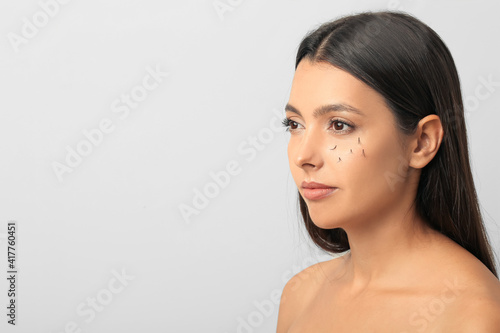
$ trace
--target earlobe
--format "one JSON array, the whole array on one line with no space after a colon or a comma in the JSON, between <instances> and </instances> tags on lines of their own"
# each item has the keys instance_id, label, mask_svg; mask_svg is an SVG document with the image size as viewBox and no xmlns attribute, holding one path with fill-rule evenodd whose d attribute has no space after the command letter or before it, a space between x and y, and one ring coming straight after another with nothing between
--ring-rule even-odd
<instances>
[{"instance_id":1,"label":"earlobe","mask_svg":"<svg viewBox=\"0 0 500 333\"><path fill-rule=\"evenodd\" d=\"M439 116L432 114L421 119L418 124L414 139L416 144L416 146L412 152L409 166L420 169L426 166L434 157L437 153L441 144L444 134L441 122Z\"/></svg>"}]
</instances>

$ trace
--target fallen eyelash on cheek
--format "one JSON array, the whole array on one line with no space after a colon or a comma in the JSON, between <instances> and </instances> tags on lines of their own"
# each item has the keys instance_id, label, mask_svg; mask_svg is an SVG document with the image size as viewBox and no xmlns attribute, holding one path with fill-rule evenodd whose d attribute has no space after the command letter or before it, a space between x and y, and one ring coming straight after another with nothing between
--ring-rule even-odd
<instances>
[{"instance_id":1,"label":"fallen eyelash on cheek","mask_svg":"<svg viewBox=\"0 0 500 333\"><path fill-rule=\"evenodd\" d=\"M361 154L365 159L366 157L366 156L364 148L362 148ZM349 150L350 150L349 155L354 154L354 153L351 147ZM339 145L335 145L332 149L331 147L330 150L334 150L338 148L336 147ZM338 160L337 163L341 162L342 160L340 156L338 156ZM361 145L360 138L359 136L358 139L358 145Z\"/></svg>"}]
</instances>

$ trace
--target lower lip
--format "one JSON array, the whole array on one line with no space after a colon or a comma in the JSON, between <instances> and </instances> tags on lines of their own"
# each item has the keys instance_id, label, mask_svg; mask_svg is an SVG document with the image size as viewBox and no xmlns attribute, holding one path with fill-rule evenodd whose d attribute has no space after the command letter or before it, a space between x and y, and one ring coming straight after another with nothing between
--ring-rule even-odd
<instances>
[{"instance_id":1,"label":"lower lip","mask_svg":"<svg viewBox=\"0 0 500 333\"><path fill-rule=\"evenodd\" d=\"M310 189L304 188L303 191L303 196L308 199L311 200L316 200L324 198L331 194L337 190L337 188L324 188Z\"/></svg>"}]
</instances>

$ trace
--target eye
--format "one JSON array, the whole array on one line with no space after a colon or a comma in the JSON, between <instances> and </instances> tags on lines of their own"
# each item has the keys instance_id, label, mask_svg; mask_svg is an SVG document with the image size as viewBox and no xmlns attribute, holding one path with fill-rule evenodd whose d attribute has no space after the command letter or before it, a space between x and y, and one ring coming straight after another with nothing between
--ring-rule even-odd
<instances>
[{"instance_id":1,"label":"eye","mask_svg":"<svg viewBox=\"0 0 500 333\"><path fill-rule=\"evenodd\" d=\"M354 125L348 123L344 121L342 121L338 119L333 119L329 121L329 127L333 127L333 132L337 134L341 134L352 131L354 129ZM293 132L299 129L296 127L300 124L288 118L284 118L282 121L282 125L286 128L286 131Z\"/></svg>"},{"instance_id":2,"label":"eye","mask_svg":"<svg viewBox=\"0 0 500 333\"><path fill-rule=\"evenodd\" d=\"M293 132L294 131L297 129L295 126L300 125L298 123L288 118L284 118L282 121L282 125L286 128L285 131Z\"/></svg>"},{"instance_id":3,"label":"eye","mask_svg":"<svg viewBox=\"0 0 500 333\"><path fill-rule=\"evenodd\" d=\"M342 121L338 119L331 119L329 125L333 127L333 131L336 133L343 133L351 131L353 128L354 130L354 126L344 121Z\"/></svg>"}]
</instances>

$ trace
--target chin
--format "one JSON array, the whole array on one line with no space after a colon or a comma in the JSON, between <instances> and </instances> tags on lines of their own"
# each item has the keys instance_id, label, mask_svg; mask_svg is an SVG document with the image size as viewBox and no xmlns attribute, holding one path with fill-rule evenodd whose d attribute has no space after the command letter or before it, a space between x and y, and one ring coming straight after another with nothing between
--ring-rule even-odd
<instances>
[{"instance_id":1,"label":"chin","mask_svg":"<svg viewBox=\"0 0 500 333\"><path fill-rule=\"evenodd\" d=\"M325 211L322 215L324 216L317 216L309 211L309 214L314 225L315 225L320 228L325 229L343 228L343 223L341 223L341 220L337 218L332 218L332 216Z\"/></svg>"},{"instance_id":2,"label":"chin","mask_svg":"<svg viewBox=\"0 0 500 333\"><path fill-rule=\"evenodd\" d=\"M315 223L317 222L313 220L314 226L315 224L318 228L325 229L331 229L342 228L342 225L334 223L331 222L331 221L323 223Z\"/></svg>"}]
</instances>

